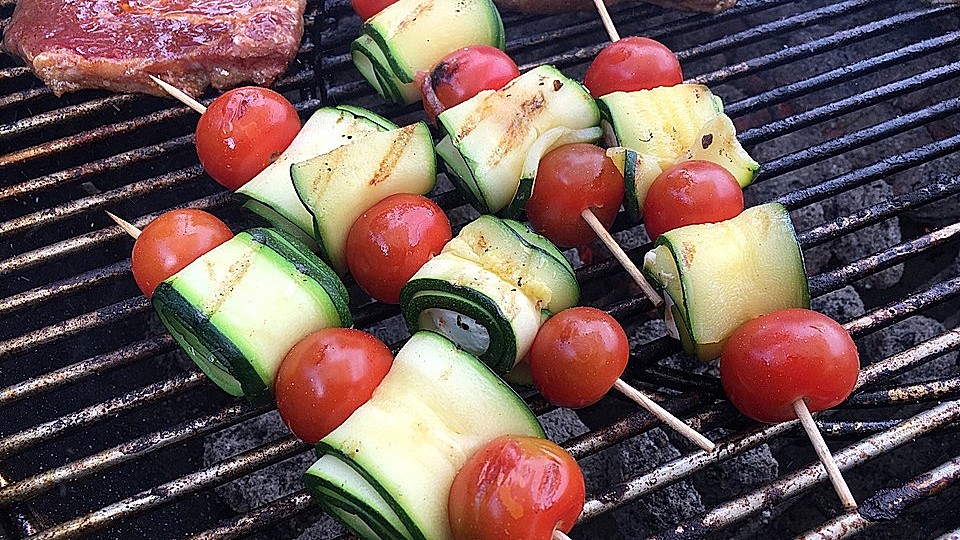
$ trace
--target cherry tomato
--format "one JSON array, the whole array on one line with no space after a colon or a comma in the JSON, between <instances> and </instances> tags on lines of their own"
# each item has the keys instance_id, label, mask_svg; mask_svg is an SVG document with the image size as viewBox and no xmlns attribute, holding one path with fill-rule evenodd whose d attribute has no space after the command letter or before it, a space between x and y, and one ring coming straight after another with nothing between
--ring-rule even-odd
<instances>
[{"instance_id":1,"label":"cherry tomato","mask_svg":"<svg viewBox=\"0 0 960 540\"><path fill-rule=\"evenodd\" d=\"M421 86L425 112L432 123L436 123L436 118L440 113L473 97L483 90L498 90L520 75L516 64L506 53L495 47L487 45L473 45L455 51L443 58L425 78Z\"/></svg>"},{"instance_id":2,"label":"cherry tomato","mask_svg":"<svg viewBox=\"0 0 960 540\"><path fill-rule=\"evenodd\" d=\"M535 230L561 247L571 247L585 245L598 237L580 215L582 210L590 208L606 229L611 226L618 212L624 196L624 178L603 149L591 144L577 143L559 147L546 154L540 161L532 195L525 207L529 221Z\"/></svg>"},{"instance_id":3,"label":"cherry tomato","mask_svg":"<svg viewBox=\"0 0 960 540\"><path fill-rule=\"evenodd\" d=\"M400 289L424 263L437 254L452 237L451 225L442 209L429 199L420 195L396 194L386 198L366 211L352 225L347 238L347 262L349 270L361 287L373 298L385 303L399 304Z\"/></svg>"},{"instance_id":4,"label":"cherry tomato","mask_svg":"<svg viewBox=\"0 0 960 540\"><path fill-rule=\"evenodd\" d=\"M394 4L398 0L351 0L351 5L354 10L364 22L368 20L390 5Z\"/></svg>"},{"instance_id":5,"label":"cherry tomato","mask_svg":"<svg viewBox=\"0 0 960 540\"><path fill-rule=\"evenodd\" d=\"M742 190L734 177L723 167L710 161L690 160L675 165L662 172L650 185L643 204L643 219L649 237L654 240L661 234L670 230L687 225L719 222L736 216L745 208Z\"/></svg>"},{"instance_id":6,"label":"cherry tomato","mask_svg":"<svg viewBox=\"0 0 960 540\"><path fill-rule=\"evenodd\" d=\"M599 309L581 306L563 310L546 321L537 333L528 356L532 377L537 388L548 401L560 406L575 408L585 407L599 401L610 389L623 372L627 364L629 356L629 346L627 337L621 325L611 316Z\"/></svg>"},{"instance_id":7,"label":"cherry tomato","mask_svg":"<svg viewBox=\"0 0 960 540\"><path fill-rule=\"evenodd\" d=\"M471 456L454 478L448 501L448 513L455 540L550 540L555 528L568 533L582 510L585 500L585 485L581 470L572 456L553 442L541 438L518 436L504 436L493 440Z\"/></svg>"},{"instance_id":8,"label":"cherry tomato","mask_svg":"<svg viewBox=\"0 0 960 540\"><path fill-rule=\"evenodd\" d=\"M329 328L307 335L292 348L281 363L275 385L277 407L284 422L296 436L313 445L338 427L358 408L368 401L391 367L393 358L387 346L370 334L350 328Z\"/></svg>"},{"instance_id":9,"label":"cherry tomato","mask_svg":"<svg viewBox=\"0 0 960 540\"><path fill-rule=\"evenodd\" d=\"M606 46L597 56L589 67L585 75L584 84L593 96L598 98L615 91L633 91L680 84L683 79L681 67L674 53L667 47L653 39L633 36L621 39Z\"/></svg>"},{"instance_id":10,"label":"cherry tomato","mask_svg":"<svg viewBox=\"0 0 960 540\"><path fill-rule=\"evenodd\" d=\"M147 297L151 297L158 284L182 269L202 255L234 236L230 228L215 216L205 211L193 209L170 210L150 222L143 230L135 242L132 253L132 269L135 280L142 291Z\"/></svg>"},{"instance_id":11,"label":"cherry tomato","mask_svg":"<svg viewBox=\"0 0 960 540\"><path fill-rule=\"evenodd\" d=\"M748 321L735 331L724 348L719 362L722 386L735 407L747 416L762 422L780 422L796 418L792 405L797 399L803 399L812 412L831 408L845 400L853 390L858 377L859 359L855 344L847 331L833 319L811 310L797 308L778 311Z\"/></svg>"},{"instance_id":12,"label":"cherry tomato","mask_svg":"<svg viewBox=\"0 0 960 540\"><path fill-rule=\"evenodd\" d=\"M236 190L259 173L285 150L301 128L300 119L292 105L281 95L269 89L258 87L243 87L228 91L213 101L201 117L196 129L196 140L197 152L201 163L209 175L220 184L232 190Z\"/></svg>"}]
</instances>

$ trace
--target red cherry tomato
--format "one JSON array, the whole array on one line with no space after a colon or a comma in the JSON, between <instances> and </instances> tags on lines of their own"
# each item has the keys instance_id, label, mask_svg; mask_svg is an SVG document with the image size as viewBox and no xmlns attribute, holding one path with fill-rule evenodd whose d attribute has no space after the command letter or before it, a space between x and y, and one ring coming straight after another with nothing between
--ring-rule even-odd
<instances>
[{"instance_id":1,"label":"red cherry tomato","mask_svg":"<svg viewBox=\"0 0 960 540\"><path fill-rule=\"evenodd\" d=\"M201 163L209 175L220 184L232 190L236 190L259 173L287 148L301 128L300 119L292 105L281 95L269 89L258 87L244 87L228 91L213 101L201 117L196 130L196 140L197 152Z\"/></svg>"},{"instance_id":2,"label":"red cherry tomato","mask_svg":"<svg viewBox=\"0 0 960 540\"><path fill-rule=\"evenodd\" d=\"M575 408L585 407L599 401L610 389L623 372L627 364L629 356L629 344L623 328L615 319L603 311L590 307L575 307L561 311L546 321L538 331L528 356L532 377L538 389L548 401L560 406Z\"/></svg>"},{"instance_id":3,"label":"red cherry tomato","mask_svg":"<svg viewBox=\"0 0 960 540\"><path fill-rule=\"evenodd\" d=\"M439 252L452 236L451 226L443 210L429 199L420 195L396 194L384 199L362 214L352 225L347 238L347 262L349 270L361 287L375 299L385 303L399 304L400 289L424 263Z\"/></svg>"},{"instance_id":4,"label":"red cherry tomato","mask_svg":"<svg viewBox=\"0 0 960 540\"><path fill-rule=\"evenodd\" d=\"M351 5L354 10L360 17L364 21L368 20L390 5L396 2L398 0L351 0Z\"/></svg>"},{"instance_id":5,"label":"red cherry tomato","mask_svg":"<svg viewBox=\"0 0 960 540\"><path fill-rule=\"evenodd\" d=\"M649 237L654 240L661 234L670 230L687 225L719 222L736 216L745 208L742 190L735 178L723 167L712 162L699 160L690 160L675 165L662 172L650 185L643 204L643 219Z\"/></svg>"},{"instance_id":6,"label":"red cherry tomato","mask_svg":"<svg viewBox=\"0 0 960 540\"><path fill-rule=\"evenodd\" d=\"M426 114L432 123L436 123L436 118L440 113L473 97L483 90L498 90L520 75L516 64L506 53L495 47L487 45L473 45L454 51L442 59L425 78L422 84L423 104Z\"/></svg>"},{"instance_id":7,"label":"red cherry tomato","mask_svg":"<svg viewBox=\"0 0 960 540\"><path fill-rule=\"evenodd\" d=\"M683 79L681 67L674 53L668 48L655 40L643 37L632 36L621 39L606 46L593 61L585 74L584 83L593 96L597 98L615 91L633 91L680 84Z\"/></svg>"},{"instance_id":8,"label":"red cherry tomato","mask_svg":"<svg viewBox=\"0 0 960 540\"><path fill-rule=\"evenodd\" d=\"M787 309L752 319L736 330L724 348L719 362L722 386L735 407L747 416L762 422L780 422L796 418L792 405L796 400L803 399L812 412L833 407L845 400L853 390L858 377L859 359L856 347L848 332L834 320L822 314L806 309Z\"/></svg>"},{"instance_id":9,"label":"red cherry tomato","mask_svg":"<svg viewBox=\"0 0 960 540\"><path fill-rule=\"evenodd\" d=\"M157 286L163 281L182 269L202 255L234 236L230 228L215 216L205 211L193 209L183 209L166 212L148 224L143 230L134 245L132 255L132 268L134 277L139 287L146 296L151 297Z\"/></svg>"},{"instance_id":10,"label":"red cherry tomato","mask_svg":"<svg viewBox=\"0 0 960 540\"><path fill-rule=\"evenodd\" d=\"M551 441L535 437L505 436L493 440L469 458L454 479L448 501L448 511L454 540L551 540L554 528L569 532L582 510L585 500L585 483L579 466L570 454Z\"/></svg>"},{"instance_id":11,"label":"red cherry tomato","mask_svg":"<svg viewBox=\"0 0 960 540\"><path fill-rule=\"evenodd\" d=\"M355 410L368 401L391 367L393 359L389 349L376 337L358 330L346 328L329 328L310 334L297 343L285 357L278 371L275 388L277 406L282 419L296 436L312 445L341 425Z\"/></svg>"},{"instance_id":12,"label":"red cherry tomato","mask_svg":"<svg viewBox=\"0 0 960 540\"><path fill-rule=\"evenodd\" d=\"M596 235L580 215L582 210L590 208L606 229L611 226L618 212L624 196L624 178L603 149L590 144L578 143L559 147L546 154L540 161L532 195L525 207L529 221L535 230L561 247L582 246L596 239Z\"/></svg>"}]
</instances>

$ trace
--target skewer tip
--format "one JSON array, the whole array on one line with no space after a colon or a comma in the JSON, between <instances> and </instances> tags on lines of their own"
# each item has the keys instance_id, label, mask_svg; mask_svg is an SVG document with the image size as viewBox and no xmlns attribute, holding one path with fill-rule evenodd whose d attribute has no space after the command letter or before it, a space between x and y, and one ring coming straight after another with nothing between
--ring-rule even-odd
<instances>
[{"instance_id":1,"label":"skewer tip","mask_svg":"<svg viewBox=\"0 0 960 540\"><path fill-rule=\"evenodd\" d=\"M206 111L206 107L191 96L179 89L157 77L149 73L148 76L154 83L158 85L172 97L173 97L197 112L202 115Z\"/></svg>"},{"instance_id":2,"label":"skewer tip","mask_svg":"<svg viewBox=\"0 0 960 540\"><path fill-rule=\"evenodd\" d=\"M125 220L108 211L105 211L106 214L130 236L136 240L141 234L141 230L132 224Z\"/></svg>"}]
</instances>

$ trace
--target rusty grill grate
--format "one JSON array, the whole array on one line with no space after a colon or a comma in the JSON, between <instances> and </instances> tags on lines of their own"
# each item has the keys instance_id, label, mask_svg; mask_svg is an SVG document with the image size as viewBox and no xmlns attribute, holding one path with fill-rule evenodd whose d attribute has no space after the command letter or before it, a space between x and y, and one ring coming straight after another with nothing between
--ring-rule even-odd
<instances>
[{"instance_id":1,"label":"rusty grill grate","mask_svg":"<svg viewBox=\"0 0 960 540\"><path fill-rule=\"evenodd\" d=\"M618 533L597 533L616 511L668 493L677 482L713 483L722 468L765 444L781 457L778 473L702 501L704 511L668 516L648 528L661 538L766 537L844 538L849 536L958 538L956 479L960 478L960 373L953 353L960 348L960 209L960 89L960 9L953 5L881 0L812 1L742 0L737 8L716 16L682 14L630 3L611 10L622 34L650 35L678 50L689 80L710 85L724 99L745 144L764 166L761 178L745 192L750 204L778 199L790 208L800 234L816 305L845 323L865 352L858 390L846 404L818 419L862 506L860 514L838 516L839 506L794 423L761 427L738 416L724 400L715 376L677 359L678 345L657 333L650 304L637 295L609 293L628 288L624 274L612 260L603 259L577 270L589 303L605 308L637 337L626 380L645 387L671 410L720 440L719 450L708 455L676 441L677 456L591 488L578 537L619 538ZM214 488L310 450L290 435L236 449L229 458L204 461L204 438L269 411L223 396L181 357L129 277L129 240L104 216L103 209L131 217L140 227L167 208L186 205L210 209L237 228L248 224L228 196L205 177L193 153L194 112L170 101L143 96L82 92L58 99L9 58L0 58L0 516L0 538L158 537L232 538L254 534L293 538L300 530L279 525L314 520L320 514L303 490L269 496L262 506L237 513L223 503ZM365 105L403 124L420 117L416 108L386 109L350 66L347 48L359 25L345 1L308 6L307 33L297 60L279 84L305 113L327 102ZM505 14L509 51L525 68L546 61L579 78L607 39L594 13L543 17ZM658 426L649 415L612 396L581 415L591 430L561 442L580 460L618 447ZM398 310L370 302L350 283L357 326L381 332ZM650 246L640 228L621 220L613 227L637 261ZM467 218L460 195L442 190L434 196L459 224ZM0 0L0 28L8 21L15 2ZM534 395L530 403L540 415L550 408Z\"/></svg>"}]
</instances>

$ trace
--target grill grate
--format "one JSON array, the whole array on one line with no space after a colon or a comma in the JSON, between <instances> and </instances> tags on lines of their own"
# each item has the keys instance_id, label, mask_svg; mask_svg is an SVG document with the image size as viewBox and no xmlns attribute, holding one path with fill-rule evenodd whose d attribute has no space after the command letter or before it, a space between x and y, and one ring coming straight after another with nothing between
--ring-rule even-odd
<instances>
[{"instance_id":1,"label":"grill grate","mask_svg":"<svg viewBox=\"0 0 960 540\"><path fill-rule=\"evenodd\" d=\"M955 482L960 474L960 373L955 362L926 368L960 349L960 265L955 260L960 236L960 117L958 8L954 5L884 0L809 1L742 0L737 8L715 16L674 13L643 5L618 5L611 12L622 33L654 36L679 51L689 81L709 84L724 99L744 142L764 165L760 179L745 193L751 205L776 199L791 209L808 265L811 293L822 303L854 286L865 309L847 301L834 309L866 354L857 392L844 406L817 419L862 504L861 514L835 517L839 508L811 451L803 453L796 422L762 427L743 419L725 402L715 376L677 361L678 345L665 337L639 339L625 376L700 430L715 430L720 449L710 455L677 442L678 456L592 490L574 538L621 538L607 528L617 508L641 505L681 482L705 483L711 472L765 444L782 456L779 475L705 500L700 514L668 516L650 528L659 538L766 537L843 538L861 533L878 537L957 535ZM109 209L142 226L167 208L189 206L212 210L237 228L248 224L228 195L211 184L193 156L193 111L154 97L82 92L59 99L6 56L0 60L0 516L0 538L156 537L235 538L256 533L267 538L291 538L319 514L305 490L277 495L260 507L235 513L220 500L214 488L310 451L291 435L236 449L233 456L211 463L203 460L205 438L268 411L224 397L179 355L129 278L129 239L102 214ZM359 24L344 0L308 5L307 32L297 60L278 85L305 114L326 102L365 105L403 124L421 118L416 107L386 108L359 79L346 52ZM594 13L537 17L505 14L509 52L526 68L547 61L578 77L607 40ZM618 448L659 426L649 414L611 396L582 415L591 430L562 442L580 461ZM588 303L605 308L639 336L656 316L645 298L609 295L629 282L614 260L604 259L577 269ZM398 310L370 302L350 283L356 325L381 332ZM620 219L613 227L636 261L651 246L636 226ZM468 218L459 194L441 189L434 197L459 225ZM913 320L947 325L907 341L899 329ZM936 458L903 465L930 443L938 445ZM6 25L15 2L0 0L0 28ZM539 415L552 409L535 395L528 400Z\"/></svg>"}]
</instances>

